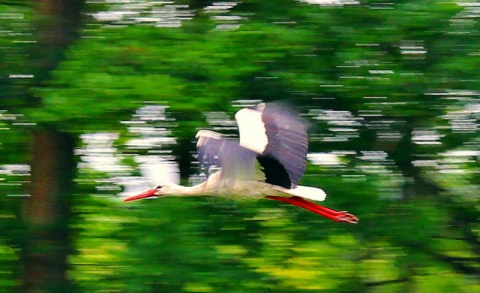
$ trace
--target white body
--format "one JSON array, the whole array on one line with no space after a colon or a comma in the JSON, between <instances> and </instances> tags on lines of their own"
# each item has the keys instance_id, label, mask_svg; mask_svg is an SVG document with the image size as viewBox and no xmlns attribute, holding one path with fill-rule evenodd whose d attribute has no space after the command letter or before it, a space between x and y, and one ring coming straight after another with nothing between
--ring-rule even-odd
<instances>
[{"instance_id":1,"label":"white body","mask_svg":"<svg viewBox=\"0 0 480 293\"><path fill-rule=\"evenodd\" d=\"M208 195L219 196L217 195L239 198L245 198L260 199L265 197L265 195L269 195L285 197L295 196L317 201L324 201L326 198L326 193L320 188L304 186L298 186L293 189L287 189L282 187L269 184L262 181L238 181L232 186L227 186L222 179L222 172L218 171L210 176L207 180L200 184L188 187L170 183L163 184L161 190L160 189L156 195L163 196L180 196L187 195L210 196Z\"/></svg>"}]
</instances>

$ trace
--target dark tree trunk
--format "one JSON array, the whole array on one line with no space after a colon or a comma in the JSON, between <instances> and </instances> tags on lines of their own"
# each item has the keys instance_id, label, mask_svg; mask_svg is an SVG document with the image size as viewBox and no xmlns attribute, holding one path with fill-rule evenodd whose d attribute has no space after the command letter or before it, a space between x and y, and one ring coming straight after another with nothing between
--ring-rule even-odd
<instances>
[{"instance_id":1,"label":"dark tree trunk","mask_svg":"<svg viewBox=\"0 0 480 293\"><path fill-rule=\"evenodd\" d=\"M78 37L78 28L81 22L81 10L86 0L37 0L37 18L36 22L37 32L37 44L33 49L31 53L32 67L37 86L44 81L49 79L49 74L58 64L62 60L65 49Z\"/></svg>"},{"instance_id":2,"label":"dark tree trunk","mask_svg":"<svg viewBox=\"0 0 480 293\"><path fill-rule=\"evenodd\" d=\"M48 125L42 124L33 133L33 145L31 189L31 195L26 203L24 218L27 229L26 239L22 252L22 259L24 266L22 292L72 292L71 287L67 278L67 259L72 247L70 238L69 219L70 215L74 174L76 168L74 158L75 136L71 134L59 131L54 125ZM44 81L48 80L51 72L58 64L62 60L64 51L77 37L77 30L81 21L81 8L86 0L37 0L36 6L37 18L37 44L32 48L31 57L31 68L34 75L34 87L41 87ZM42 101L32 97L32 107L42 107Z\"/></svg>"},{"instance_id":3,"label":"dark tree trunk","mask_svg":"<svg viewBox=\"0 0 480 293\"><path fill-rule=\"evenodd\" d=\"M71 197L75 167L74 156L74 140L71 135L59 132L39 131L34 134L34 143L32 171L32 182L31 195L28 200L25 212L25 219L28 229L28 236L23 254L23 259L25 267L24 274L23 292L60 292L69 287L66 276L67 268L67 258L71 248L71 244L68 225L70 213Z\"/></svg>"}]
</instances>

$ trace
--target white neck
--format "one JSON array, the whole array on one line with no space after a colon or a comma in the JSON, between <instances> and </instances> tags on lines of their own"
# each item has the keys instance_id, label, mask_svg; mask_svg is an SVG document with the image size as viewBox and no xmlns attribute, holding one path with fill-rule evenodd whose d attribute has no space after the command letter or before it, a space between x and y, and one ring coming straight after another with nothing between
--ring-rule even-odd
<instances>
[{"instance_id":1,"label":"white neck","mask_svg":"<svg viewBox=\"0 0 480 293\"><path fill-rule=\"evenodd\" d=\"M193 186L185 186L179 185L172 183L171 183L167 185L169 186L165 186L160 190L165 194L163 195L174 196L183 196L206 195L203 193L202 192L204 188L204 183Z\"/></svg>"},{"instance_id":2,"label":"white neck","mask_svg":"<svg viewBox=\"0 0 480 293\"><path fill-rule=\"evenodd\" d=\"M219 185L221 178L221 171L220 171L213 174L205 181L197 185L191 186L184 186L171 183L166 184L161 190L164 195L179 196L197 196L210 195L215 194L214 190L216 190Z\"/></svg>"}]
</instances>

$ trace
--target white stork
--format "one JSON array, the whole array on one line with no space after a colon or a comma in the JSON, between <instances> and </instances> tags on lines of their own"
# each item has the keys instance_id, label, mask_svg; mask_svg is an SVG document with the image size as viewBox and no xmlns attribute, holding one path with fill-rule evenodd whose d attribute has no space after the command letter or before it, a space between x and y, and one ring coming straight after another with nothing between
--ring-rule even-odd
<instances>
[{"instance_id":1,"label":"white stork","mask_svg":"<svg viewBox=\"0 0 480 293\"><path fill-rule=\"evenodd\" d=\"M319 205L307 200L322 201L326 199L326 193L320 188L296 185L305 172L308 143L307 126L298 115L285 105L278 103L262 103L253 108L245 108L238 111L235 116L238 125L240 136L240 141L224 138L221 134L211 131L201 130L196 134L199 163L209 178L203 183L189 187L182 186L172 183L161 184L138 195L126 198L125 202L151 197L170 196L202 196L206 195L225 196L238 196L254 198L266 198L291 204L308 210L338 222L358 223L358 218L345 211L336 211ZM219 171L211 174L209 169L213 166L221 167Z\"/></svg>"}]
</instances>

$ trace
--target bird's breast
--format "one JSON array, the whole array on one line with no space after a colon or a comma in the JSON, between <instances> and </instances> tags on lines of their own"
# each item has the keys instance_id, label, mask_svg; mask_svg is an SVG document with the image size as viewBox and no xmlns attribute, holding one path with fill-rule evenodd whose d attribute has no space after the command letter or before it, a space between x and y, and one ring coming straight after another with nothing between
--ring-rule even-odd
<instances>
[{"instance_id":1,"label":"bird's breast","mask_svg":"<svg viewBox=\"0 0 480 293\"><path fill-rule=\"evenodd\" d=\"M263 198L268 195L279 195L280 192L271 185L267 183L260 181L241 181L231 185L232 186L225 186L219 190L218 195L230 198L237 199L259 199Z\"/></svg>"}]
</instances>

